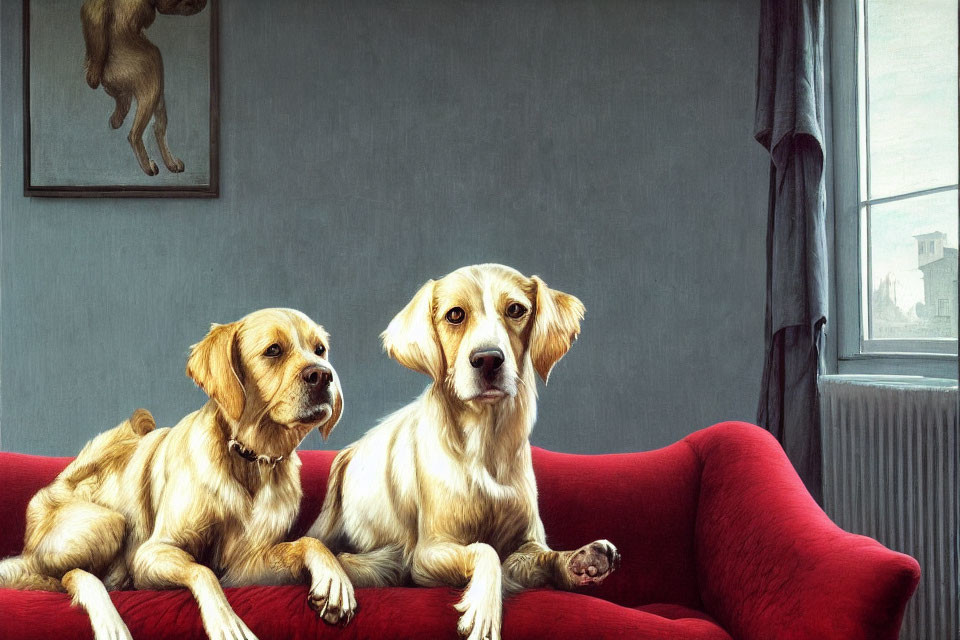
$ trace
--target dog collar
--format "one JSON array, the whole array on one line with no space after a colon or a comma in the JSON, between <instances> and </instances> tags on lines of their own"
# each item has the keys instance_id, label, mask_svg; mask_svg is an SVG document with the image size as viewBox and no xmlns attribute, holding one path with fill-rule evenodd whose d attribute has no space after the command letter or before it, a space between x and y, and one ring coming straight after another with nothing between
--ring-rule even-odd
<instances>
[{"instance_id":1,"label":"dog collar","mask_svg":"<svg viewBox=\"0 0 960 640\"><path fill-rule=\"evenodd\" d=\"M268 464L273 467L284 459L284 456L279 456L273 457L265 455L261 455L248 448L236 439L231 439L228 443L229 450L233 451L247 461Z\"/></svg>"}]
</instances>

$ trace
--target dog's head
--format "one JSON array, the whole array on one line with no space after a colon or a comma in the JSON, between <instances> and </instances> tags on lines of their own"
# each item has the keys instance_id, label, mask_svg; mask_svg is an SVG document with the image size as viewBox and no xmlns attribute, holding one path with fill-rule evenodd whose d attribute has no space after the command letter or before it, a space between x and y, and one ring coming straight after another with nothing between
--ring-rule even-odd
<instances>
[{"instance_id":1,"label":"dog's head","mask_svg":"<svg viewBox=\"0 0 960 640\"><path fill-rule=\"evenodd\" d=\"M162 14L187 16L196 14L203 10L207 4L207 0L154 0L154 6L157 11Z\"/></svg>"},{"instance_id":2,"label":"dog's head","mask_svg":"<svg viewBox=\"0 0 960 640\"><path fill-rule=\"evenodd\" d=\"M461 268L439 280L426 282L407 305L391 322L381 336L385 350L404 366L426 374L448 387L462 402L493 403L516 395L527 366L532 366L545 382L555 364L567 351L579 332L585 308L576 297L551 289L538 277L526 277L515 270L501 265L487 264Z\"/></svg>"},{"instance_id":3,"label":"dog's head","mask_svg":"<svg viewBox=\"0 0 960 640\"><path fill-rule=\"evenodd\" d=\"M250 314L239 321L224 325L214 324L205 338L192 348L185 371L216 403L231 423L254 424L265 419L282 426L302 429L304 433L317 426L325 439L339 420L343 405L338 376L329 361L329 337L325 330L299 311L288 309L265 309Z\"/></svg>"}]
</instances>

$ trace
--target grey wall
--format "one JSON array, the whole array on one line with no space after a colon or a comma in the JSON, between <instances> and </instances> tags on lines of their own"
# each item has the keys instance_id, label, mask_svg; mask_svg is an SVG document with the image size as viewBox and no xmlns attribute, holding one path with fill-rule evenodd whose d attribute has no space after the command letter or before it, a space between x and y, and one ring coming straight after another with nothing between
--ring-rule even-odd
<instances>
[{"instance_id":1,"label":"grey wall","mask_svg":"<svg viewBox=\"0 0 960 640\"><path fill-rule=\"evenodd\" d=\"M758 3L753 0L540 2L342 2L230 0L222 8L222 196L217 200L59 200L22 197L20 2L2 2L2 110L0 400L3 450L69 455L94 433L117 423L139 405L151 409L161 423L172 424L204 400L183 373L186 352L212 321L229 321L267 304L298 307L325 325L333 336L332 356L346 389L346 414L327 446L340 448L419 392L427 381L381 354L377 335L424 280L479 261L501 261L582 298L588 310L582 336L542 391L535 444L580 453L659 447L716 421L754 417L761 370L767 164L752 135ZM304 446L323 446L314 434Z\"/></svg>"}]
</instances>

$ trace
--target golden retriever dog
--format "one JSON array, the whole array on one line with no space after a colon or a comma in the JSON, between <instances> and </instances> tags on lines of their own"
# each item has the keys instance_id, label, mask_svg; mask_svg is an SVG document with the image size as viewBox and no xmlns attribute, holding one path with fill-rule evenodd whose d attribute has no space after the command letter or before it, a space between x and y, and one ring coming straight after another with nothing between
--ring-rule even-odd
<instances>
[{"instance_id":1,"label":"golden retriever dog","mask_svg":"<svg viewBox=\"0 0 960 640\"><path fill-rule=\"evenodd\" d=\"M187 587L197 600L204 628L211 639L251 639L255 636L231 609L221 586L291 583L310 578L309 604L329 623L349 622L357 606L352 585L337 559L315 537L283 542L298 512L301 492L297 446L310 430L318 427L325 438L337 423L343 406L338 377L328 358L328 334L304 314L290 309L265 309L226 325L213 325L208 335L192 348L185 371L211 398L206 404L171 428L155 429L152 416L142 408L123 424L92 439L52 484L39 491L29 503L23 555L0 561L0 587L65 591L88 612L97 640L131 638L106 591L132 587L148 589Z\"/></svg>"},{"instance_id":2,"label":"golden retriever dog","mask_svg":"<svg viewBox=\"0 0 960 640\"><path fill-rule=\"evenodd\" d=\"M374 563L393 562L392 570L419 585L467 587L456 607L462 613L457 630L472 640L500 638L502 593L547 585L565 589L602 582L619 564L619 553L609 541L599 540L574 551L553 551L548 547L538 509L529 438L536 416L536 373L545 381L578 334L585 307L576 297L551 289L537 276L529 278L506 266L486 264L462 268L439 280L427 282L381 334L385 350L403 365L432 377L433 381L417 400L389 416L357 442L343 450L334 461L324 507L309 532L334 549L361 553L353 559ZM379 549L393 551L376 557L361 555Z\"/></svg>"},{"instance_id":3,"label":"golden retriever dog","mask_svg":"<svg viewBox=\"0 0 960 640\"><path fill-rule=\"evenodd\" d=\"M197 14L205 8L207 0L85 0L81 8L81 19L86 50L85 66L87 83L93 90L102 84L106 93L115 100L115 110L108 121L113 130L121 127L134 99L138 102L128 140L143 171L151 177L159 173L156 163L149 158L142 139L150 120L154 118L154 135L164 163L169 171L178 173L184 171L184 163L170 152L166 138L168 120L164 96L164 73L161 52L143 33L155 21L156 13L186 16Z\"/></svg>"}]
</instances>

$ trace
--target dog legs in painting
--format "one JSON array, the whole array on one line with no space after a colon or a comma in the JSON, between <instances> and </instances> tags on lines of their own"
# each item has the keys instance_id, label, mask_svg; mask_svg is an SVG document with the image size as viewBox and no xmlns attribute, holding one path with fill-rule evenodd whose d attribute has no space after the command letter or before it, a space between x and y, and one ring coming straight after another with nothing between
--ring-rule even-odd
<instances>
[{"instance_id":1,"label":"dog legs in painting","mask_svg":"<svg viewBox=\"0 0 960 640\"><path fill-rule=\"evenodd\" d=\"M168 146L166 138L167 122L167 114L165 100L161 94L155 110L154 127L155 138L164 163L168 170L175 173L183 172L184 168L184 163L173 155Z\"/></svg>"},{"instance_id":2,"label":"dog legs in painting","mask_svg":"<svg viewBox=\"0 0 960 640\"><path fill-rule=\"evenodd\" d=\"M170 152L166 138L168 120L164 95L164 72L162 56L159 49L145 37L144 32L154 21L157 13L183 15L194 15L206 7L206 0L85 0L80 11L86 50L86 81L91 88L95 89L102 84L106 93L115 100L115 108L109 119L110 128L116 129L121 126L135 99L137 105L128 140L140 167L148 176L159 174L157 164L149 158L143 140L144 133L152 118L154 122L154 133L164 164L170 172L178 173L184 171L184 163Z\"/></svg>"}]
</instances>

